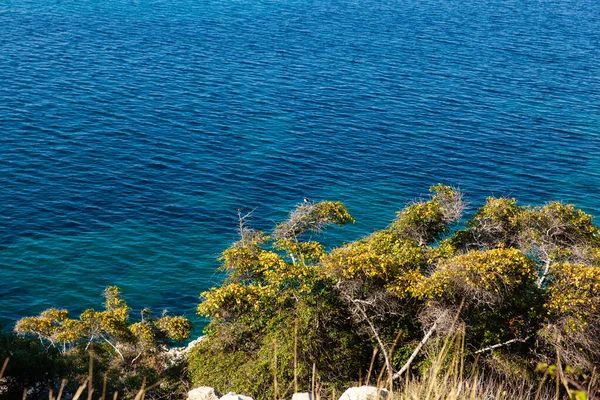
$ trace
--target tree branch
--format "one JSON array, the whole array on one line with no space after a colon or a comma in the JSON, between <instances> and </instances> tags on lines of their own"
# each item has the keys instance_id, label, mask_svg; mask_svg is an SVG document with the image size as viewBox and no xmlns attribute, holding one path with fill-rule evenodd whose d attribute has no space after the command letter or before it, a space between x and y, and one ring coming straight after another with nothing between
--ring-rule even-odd
<instances>
[{"instance_id":1,"label":"tree branch","mask_svg":"<svg viewBox=\"0 0 600 400\"><path fill-rule=\"evenodd\" d=\"M523 343L530 339L533 335L530 335L524 338L517 338L509 340L505 342L486 347L475 352L474 354L479 354L488 351L514 343L519 342Z\"/></svg>"},{"instance_id":2,"label":"tree branch","mask_svg":"<svg viewBox=\"0 0 600 400\"><path fill-rule=\"evenodd\" d=\"M551 263L549 259L545 261L545 267L543 272L537 282L537 287L540 288L541 288L545 279L549 272L550 264Z\"/></svg>"},{"instance_id":3,"label":"tree branch","mask_svg":"<svg viewBox=\"0 0 600 400\"><path fill-rule=\"evenodd\" d=\"M103 335L99 336L108 343L119 355L124 362L124 357L120 350L112 343Z\"/></svg>"},{"instance_id":4,"label":"tree branch","mask_svg":"<svg viewBox=\"0 0 600 400\"><path fill-rule=\"evenodd\" d=\"M143 354L143 350L141 350L137 355L131 362L131 365L133 365L138 358Z\"/></svg>"},{"instance_id":5,"label":"tree branch","mask_svg":"<svg viewBox=\"0 0 600 400\"><path fill-rule=\"evenodd\" d=\"M368 324L374 336L378 343L384 357L385 363L391 377L393 372L390 358L385 346L378 333L376 329L369 318L364 310L361 306L358 301L353 300L355 299L349 299L354 303L356 307L360 312L365 320Z\"/></svg>"},{"instance_id":6,"label":"tree branch","mask_svg":"<svg viewBox=\"0 0 600 400\"><path fill-rule=\"evenodd\" d=\"M426 343L437 328L438 322L436 320L432 326L418 345L402 368L395 374L393 375L392 379L395 380L397 379L407 370L414 359L418 354L421 349Z\"/></svg>"}]
</instances>

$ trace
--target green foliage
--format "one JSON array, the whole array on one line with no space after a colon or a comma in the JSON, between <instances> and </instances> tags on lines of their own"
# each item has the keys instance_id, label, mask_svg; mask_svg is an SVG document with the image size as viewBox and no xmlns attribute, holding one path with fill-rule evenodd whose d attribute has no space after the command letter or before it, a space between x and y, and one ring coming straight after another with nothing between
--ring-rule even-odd
<instances>
[{"instance_id":1,"label":"green foliage","mask_svg":"<svg viewBox=\"0 0 600 400\"><path fill-rule=\"evenodd\" d=\"M206 385L214 387L223 393L234 390L239 393L251 393L260 398L274 398L273 381L276 374L279 387L278 394L282 397L290 397L293 392L295 343L297 347L297 373L300 391L310 391L312 368L314 363L320 380L327 391L343 389L360 368L369 360L369 352L362 347L362 342L347 323L348 315L340 315L341 304L336 305L336 299L320 296L317 301L307 304L306 300L272 314L268 320L262 318L253 324L249 321L225 323L213 321L207 328L207 337L192 352L188 359L191 380L195 386Z\"/></svg>"},{"instance_id":2,"label":"green foliage","mask_svg":"<svg viewBox=\"0 0 600 400\"><path fill-rule=\"evenodd\" d=\"M24 388L28 388L32 391L30 398L41 397L49 398L45 392L46 388L52 386L56 380L72 375L72 369L68 359L62 356L58 349L48 349L36 338L28 338L17 335L11 332L5 332L0 328L0 368L5 359L10 358L0 386L0 398L22 398Z\"/></svg>"},{"instance_id":3,"label":"green foliage","mask_svg":"<svg viewBox=\"0 0 600 400\"><path fill-rule=\"evenodd\" d=\"M42 312L39 316L23 318L16 323L15 332L25 335L35 335L42 341L53 347L62 347L63 352L72 347L83 343L87 346L93 342L105 342L111 345L123 361L125 357L120 347L139 358L137 354L143 354L152 351L165 344L170 340L180 341L189 337L192 327L188 320L179 316L164 316L158 319L151 317L145 309L146 318L139 322L130 323L130 308L122 298L120 288L112 286L105 289L104 293L105 301L104 310L99 311L88 309L81 313L79 319L69 319L67 310L62 310L51 308Z\"/></svg>"},{"instance_id":4,"label":"green foliage","mask_svg":"<svg viewBox=\"0 0 600 400\"><path fill-rule=\"evenodd\" d=\"M109 379L108 389L133 397L139 389L143 380L149 385L161 380L167 382L160 387L178 391L180 379L172 379L171 374L172 369L165 355L166 345L174 341L181 341L189 337L192 327L190 321L183 317L164 315L159 318L153 317L147 308L143 311L141 321L132 322L130 318L130 307L126 304L118 287L113 286L107 288L104 292L105 301L103 310L86 309L77 319L69 318L68 311L51 308L34 317L27 317L18 321L15 327L15 331L22 342L16 343L37 343L54 363L47 371L48 377L44 380L39 380L37 385L43 382L56 390L62 378L67 378L72 384L66 387L67 393L73 393L79 384L87 377L89 357L93 357L95 366L95 387L103 387L102 376L106 375ZM20 385L27 385L29 380L19 377ZM30 346L29 351L35 356L35 348ZM31 337L36 337L35 342L31 342ZM176 383L169 386L168 382ZM161 392L159 387L155 392Z\"/></svg>"},{"instance_id":5,"label":"green foliage","mask_svg":"<svg viewBox=\"0 0 600 400\"><path fill-rule=\"evenodd\" d=\"M409 204L389 227L326 252L324 246L305 234L333 224L355 222L341 203L330 202L301 204L269 235L243 228L240 239L222 254L223 268L230 273L224 284L205 293L197 312L212 319L206 329L207 337L190 357L190 376L196 385L212 385L224 392L237 391L255 395L260 399L273 397L276 376L279 396L291 393L296 353L298 385L304 390L311 384L310 366L315 362L321 388L333 388L339 382L355 381L370 365L369 350L376 346L379 350L372 367L385 380L388 372L394 374L410 358L413 373L425 373L432 364L417 353L421 347L433 349L463 331L464 363L512 379L525 377L534 380L537 360L553 360L558 353L566 363L590 372L600 359L598 296L600 289L600 236L591 216L569 204L553 203L540 207L520 206L515 199L491 198L458 230L451 227L461 219L464 203L459 190L442 185L431 187L431 198Z\"/></svg>"}]
</instances>

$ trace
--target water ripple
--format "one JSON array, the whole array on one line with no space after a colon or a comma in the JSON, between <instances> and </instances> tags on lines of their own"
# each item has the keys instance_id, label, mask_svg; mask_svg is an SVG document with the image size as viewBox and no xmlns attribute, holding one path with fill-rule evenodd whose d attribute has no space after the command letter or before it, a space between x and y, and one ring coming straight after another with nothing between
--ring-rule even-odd
<instances>
[{"instance_id":1,"label":"water ripple","mask_svg":"<svg viewBox=\"0 0 600 400\"><path fill-rule=\"evenodd\" d=\"M589 0L559 1L490 1L468 4L454 0L362 1L355 0L223 1L161 0L55 1L9 0L0 5L0 296L4 305L0 319L9 322L53 305L82 309L97 305L104 285L121 284L134 309L147 305L193 315L198 293L218 281L215 258L233 240L236 209L254 210L256 227L268 229L303 197L344 200L359 222L346 230L337 230L326 240L351 240L386 225L405 203L425 193L430 184L444 182L461 186L476 206L488 195L512 195L536 205L554 199L575 203L596 215L600 215L598 188L600 181L600 3Z\"/></svg>"}]
</instances>

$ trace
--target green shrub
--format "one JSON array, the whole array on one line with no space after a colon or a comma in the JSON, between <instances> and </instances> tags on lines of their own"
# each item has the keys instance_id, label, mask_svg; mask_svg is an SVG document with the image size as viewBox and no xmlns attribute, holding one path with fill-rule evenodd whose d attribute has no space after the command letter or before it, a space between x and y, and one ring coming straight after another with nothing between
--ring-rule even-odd
<instances>
[{"instance_id":1,"label":"green shrub","mask_svg":"<svg viewBox=\"0 0 600 400\"><path fill-rule=\"evenodd\" d=\"M154 318L148 309L142 310L142 320L135 322L130 320L130 309L122 297L120 289L114 286L104 290L105 302L103 310L87 309L76 319L69 318L68 311L51 308L34 317L27 317L18 321L15 327L15 333L9 336L14 342L6 348L28 350L22 357L28 365L27 358L38 357L46 361L46 377L39 375L29 378L28 374L11 372L20 366L19 362L11 357L7 376L14 381L22 393L23 388L33 388L35 393L45 393L49 388L57 392L63 378L68 380L64 393L71 396L89 375L90 357L93 361L93 373L90 378L95 388L105 388L110 393L119 392L123 398L133 398L144 384L148 386L155 385L153 391L147 394L146 398L178 398L187 389L180 366L171 365L165 352L167 345L188 338L191 331L191 323L185 317L164 315Z\"/></svg>"},{"instance_id":2,"label":"green shrub","mask_svg":"<svg viewBox=\"0 0 600 400\"><path fill-rule=\"evenodd\" d=\"M294 389L309 390L316 386L322 395L372 374L384 385L400 381L409 370L414 374L427 374L434 360L429 357L448 338L462 332L461 365L511 381L520 376L536 386L536 366L539 361L569 364L589 373L600 364L600 305L597 296L600 279L600 232L589 215L573 206L554 202L542 207L518 206L516 199L490 198L461 229L457 226L465 206L460 191L442 184L432 188L431 198L409 204L388 227L364 238L328 251L308 233L334 223L339 225L354 221L342 204L330 202L301 204L270 234L249 229L243 216L240 220L240 239L224 252L221 259L228 276L223 285L204 292L197 312L212 319L206 329L207 338L190 355L190 379L197 385L211 385L220 390L247 393L263 399L289 395ZM371 362L372 347L379 349ZM317 372L313 378L312 364Z\"/></svg>"}]
</instances>

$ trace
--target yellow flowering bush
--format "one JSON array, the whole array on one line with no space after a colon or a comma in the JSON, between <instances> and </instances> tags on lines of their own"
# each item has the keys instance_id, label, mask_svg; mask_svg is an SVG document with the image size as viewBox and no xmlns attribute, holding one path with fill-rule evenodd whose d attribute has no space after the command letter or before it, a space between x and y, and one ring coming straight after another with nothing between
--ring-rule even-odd
<instances>
[{"instance_id":1,"label":"yellow flowering bush","mask_svg":"<svg viewBox=\"0 0 600 400\"><path fill-rule=\"evenodd\" d=\"M163 346L168 339L178 341L185 340L189 335L192 329L191 323L186 318L178 316L164 316L158 319L151 317L148 312L144 313L146 317L141 321L133 323L130 320L130 308L123 299L120 288L112 286L105 289L104 294L105 299L104 310L87 309L81 313L78 319L69 319L67 310L62 310L51 308L42 312L39 316L24 318L18 321L15 327L16 332L25 335L36 335L40 340L48 342L50 346L61 346L64 353L80 344L88 348L94 342L108 343L123 361L127 357L139 359L138 354L148 351L152 351L158 347Z\"/></svg>"},{"instance_id":2,"label":"yellow flowering bush","mask_svg":"<svg viewBox=\"0 0 600 400\"><path fill-rule=\"evenodd\" d=\"M394 280L402 273L408 270L417 270L425 263L425 254L423 248L416 242L401 238L392 228L372 234L366 238L336 249L325 257L322 264L326 271L333 275L339 275L347 279L379 279L387 282Z\"/></svg>"},{"instance_id":3,"label":"yellow flowering bush","mask_svg":"<svg viewBox=\"0 0 600 400\"><path fill-rule=\"evenodd\" d=\"M475 250L441 261L432 275L428 279L423 281L421 296L432 299L448 296L467 296L476 301L498 302L524 284L533 284L536 277L536 263L517 249L511 248L501 248L484 251Z\"/></svg>"},{"instance_id":4,"label":"yellow flowering bush","mask_svg":"<svg viewBox=\"0 0 600 400\"><path fill-rule=\"evenodd\" d=\"M598 323L600 316L600 267L577 264L560 264L554 266L548 289L549 298L546 307L552 320L562 319L567 331L583 330L591 323Z\"/></svg>"}]
</instances>

